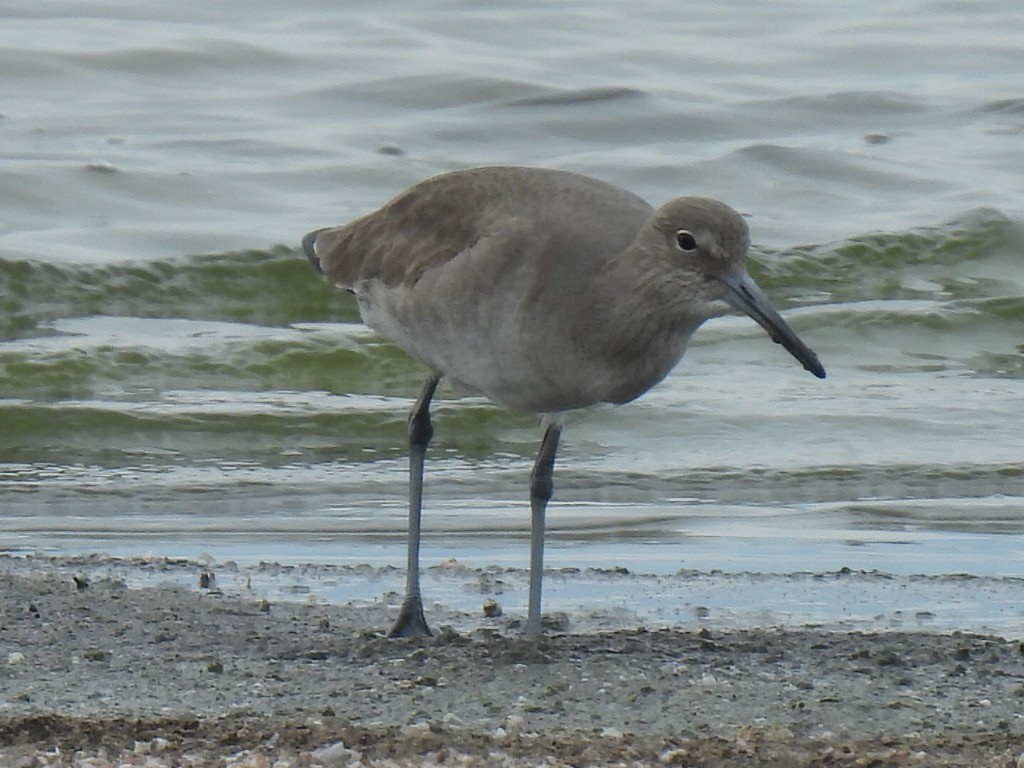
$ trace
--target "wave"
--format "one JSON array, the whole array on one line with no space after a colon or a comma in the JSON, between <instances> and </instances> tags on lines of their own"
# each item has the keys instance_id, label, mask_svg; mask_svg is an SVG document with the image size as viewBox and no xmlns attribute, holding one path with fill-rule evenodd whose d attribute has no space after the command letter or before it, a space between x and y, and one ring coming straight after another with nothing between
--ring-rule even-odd
<instances>
[{"instance_id":1,"label":"wave","mask_svg":"<svg viewBox=\"0 0 1024 768\"><path fill-rule=\"evenodd\" d=\"M0 260L0 293L3 313L0 317L0 339L27 335L45 323L66 317L111 316L229 321L277 326L317 320L348 321L359 318L353 301L347 295L328 286L316 276L296 250L281 246L270 249L195 256L176 260L104 265L66 265L42 262Z\"/></svg>"},{"instance_id":2,"label":"wave","mask_svg":"<svg viewBox=\"0 0 1024 768\"><path fill-rule=\"evenodd\" d=\"M280 326L304 322L358 322L358 314L352 298L318 280L296 249L282 246L268 249L193 256L174 260L94 266L0 259L0 294L3 306L0 337L19 337L47 322L63 318L110 316L224 321ZM1024 247L1024 225L992 209L979 209L941 225L902 232L864 234L839 243L799 246L786 250L756 249L750 272L782 303L820 304L853 301L922 298L1001 300L990 308L1019 318L1019 305L1012 297L1021 295L1019 264Z\"/></svg>"},{"instance_id":3,"label":"wave","mask_svg":"<svg viewBox=\"0 0 1024 768\"><path fill-rule=\"evenodd\" d=\"M754 256L758 262L751 270L766 289L788 298L819 303L869 300L909 299L931 296L943 299L982 299L1021 295L1020 256L1024 249L1024 224L992 209L976 209L944 224L902 232L864 234L840 243L800 246L784 251L763 250Z\"/></svg>"},{"instance_id":4,"label":"wave","mask_svg":"<svg viewBox=\"0 0 1024 768\"><path fill-rule=\"evenodd\" d=\"M85 399L116 390L123 399L198 387L214 391L288 391L363 392L407 396L420 385L421 367L359 326L358 312L350 296L323 283L294 249L282 246L266 250L225 253L135 264L75 265L0 260L0 339L0 392L5 398ZM996 211L979 209L941 226L905 232L868 234L835 244L797 247L786 252L759 250L750 270L801 331L812 328L838 348L868 341L908 351L932 348L973 369L999 376L1024 376L1024 359L1010 341L995 345L991 339L1010 339L1009 327L1024 322L1024 295L1019 282L1019 260L1024 248L1024 228ZM715 344L759 333L750 323L718 321L698 336L699 344Z\"/></svg>"}]
</instances>

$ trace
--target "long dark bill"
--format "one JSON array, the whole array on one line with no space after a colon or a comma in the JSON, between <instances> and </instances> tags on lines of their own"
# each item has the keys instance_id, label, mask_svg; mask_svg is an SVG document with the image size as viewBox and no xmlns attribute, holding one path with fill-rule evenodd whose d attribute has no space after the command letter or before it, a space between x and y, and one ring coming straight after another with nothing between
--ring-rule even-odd
<instances>
[{"instance_id":1,"label":"long dark bill","mask_svg":"<svg viewBox=\"0 0 1024 768\"><path fill-rule=\"evenodd\" d=\"M815 353L801 340L774 308L765 294L744 269L738 269L733 273L719 279L728 289L724 298L732 307L748 315L766 330L775 342L779 343L797 359L807 371L824 380L826 374L825 370Z\"/></svg>"}]
</instances>

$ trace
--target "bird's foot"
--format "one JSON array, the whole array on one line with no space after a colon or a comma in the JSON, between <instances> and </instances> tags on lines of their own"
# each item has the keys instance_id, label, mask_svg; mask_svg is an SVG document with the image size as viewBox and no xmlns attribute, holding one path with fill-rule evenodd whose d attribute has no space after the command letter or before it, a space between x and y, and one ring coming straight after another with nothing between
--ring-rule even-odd
<instances>
[{"instance_id":1,"label":"bird's foot","mask_svg":"<svg viewBox=\"0 0 1024 768\"><path fill-rule=\"evenodd\" d=\"M555 612L527 620L523 626L522 637L526 640L539 640L550 634L564 634L570 631L571 623L567 614L563 612Z\"/></svg>"},{"instance_id":2,"label":"bird's foot","mask_svg":"<svg viewBox=\"0 0 1024 768\"><path fill-rule=\"evenodd\" d=\"M398 618L387 636L391 638L403 637L408 638L433 636L426 622L423 611L422 599L418 596L406 597L402 605Z\"/></svg>"}]
</instances>

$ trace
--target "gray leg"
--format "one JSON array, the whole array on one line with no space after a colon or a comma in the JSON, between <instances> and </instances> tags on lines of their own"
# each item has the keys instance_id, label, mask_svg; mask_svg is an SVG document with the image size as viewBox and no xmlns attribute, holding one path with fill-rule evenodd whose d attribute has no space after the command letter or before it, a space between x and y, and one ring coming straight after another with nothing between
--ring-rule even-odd
<instances>
[{"instance_id":1,"label":"gray leg","mask_svg":"<svg viewBox=\"0 0 1024 768\"><path fill-rule=\"evenodd\" d=\"M432 634L425 620L420 587L419 552L420 544L423 477L426 450L433 433L429 412L430 403L441 377L439 373L432 373L425 384L408 419L410 448L408 550L406 594L397 621L388 633L388 637L420 637Z\"/></svg>"},{"instance_id":2,"label":"gray leg","mask_svg":"<svg viewBox=\"0 0 1024 768\"><path fill-rule=\"evenodd\" d=\"M543 572L543 556L545 533L545 516L547 503L553 494L553 469L561 431L561 424L552 423L547 426L541 446L531 474L530 491L532 517L531 524L531 554L528 615L525 631L526 637L535 638L539 636L541 627L541 592Z\"/></svg>"}]
</instances>

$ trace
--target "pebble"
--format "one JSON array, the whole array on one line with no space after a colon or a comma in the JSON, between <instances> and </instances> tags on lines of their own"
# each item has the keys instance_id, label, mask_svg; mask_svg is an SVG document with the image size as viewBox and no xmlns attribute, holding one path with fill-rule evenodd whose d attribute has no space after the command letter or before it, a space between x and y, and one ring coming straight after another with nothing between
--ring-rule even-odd
<instances>
[{"instance_id":1,"label":"pebble","mask_svg":"<svg viewBox=\"0 0 1024 768\"><path fill-rule=\"evenodd\" d=\"M359 755L346 747L343 742L337 742L312 751L310 755L314 760L328 768L347 765L359 759Z\"/></svg>"},{"instance_id":2,"label":"pebble","mask_svg":"<svg viewBox=\"0 0 1024 768\"><path fill-rule=\"evenodd\" d=\"M423 736L429 734L430 730L430 724L424 721L420 721L405 725L400 729L401 735L408 737Z\"/></svg>"}]
</instances>

